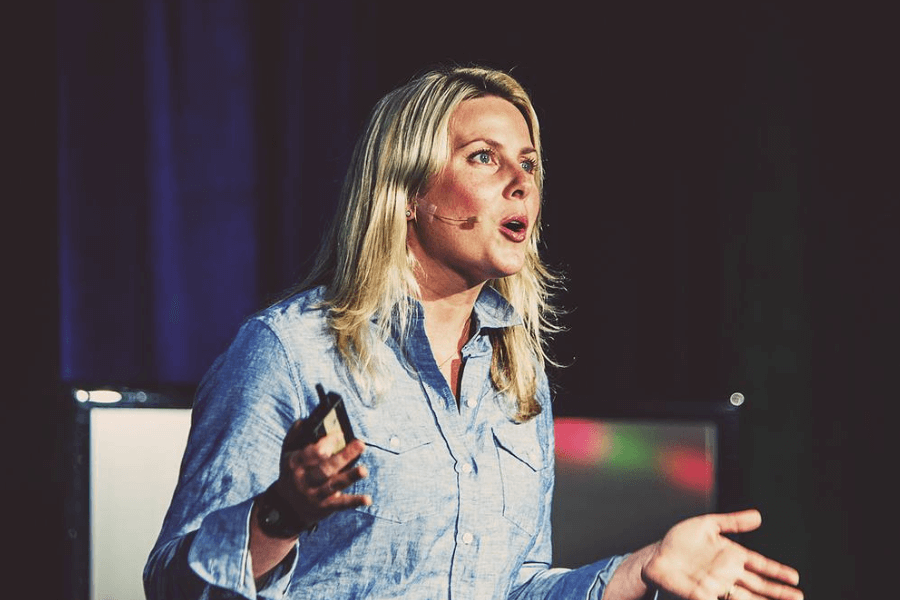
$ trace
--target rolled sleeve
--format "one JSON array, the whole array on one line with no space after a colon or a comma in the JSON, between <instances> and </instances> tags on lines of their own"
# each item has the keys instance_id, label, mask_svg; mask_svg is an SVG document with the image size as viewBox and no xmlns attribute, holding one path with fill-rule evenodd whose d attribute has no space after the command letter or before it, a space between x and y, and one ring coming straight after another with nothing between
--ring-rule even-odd
<instances>
[{"instance_id":1,"label":"rolled sleeve","mask_svg":"<svg viewBox=\"0 0 900 600\"><path fill-rule=\"evenodd\" d=\"M247 598L282 598L286 592L296 560L296 548L268 575L264 590L257 590L253 578L252 563L249 551L249 520L253 504L252 500L211 513L203 521L194 539L188 554L188 564L193 572L209 585L229 590Z\"/></svg>"},{"instance_id":2,"label":"rolled sleeve","mask_svg":"<svg viewBox=\"0 0 900 600\"><path fill-rule=\"evenodd\" d=\"M257 590L254 582L249 545L249 522L254 498L277 478L282 439L290 426L299 416L299 400L288 357L278 337L263 323L252 320L243 327L226 354L215 364L201 385L192 414L192 427L178 484L158 541L145 568L145 590L149 599L184 600L206 598L281 598L285 595L296 560L296 548L265 580L265 589Z\"/></svg>"},{"instance_id":3,"label":"rolled sleeve","mask_svg":"<svg viewBox=\"0 0 900 600\"><path fill-rule=\"evenodd\" d=\"M571 599L600 600L616 570L627 555L608 558L576 569L565 569L559 568L542 570L536 573L527 586L521 589L521 593L511 597L518 600L533 599L558 600Z\"/></svg>"}]
</instances>

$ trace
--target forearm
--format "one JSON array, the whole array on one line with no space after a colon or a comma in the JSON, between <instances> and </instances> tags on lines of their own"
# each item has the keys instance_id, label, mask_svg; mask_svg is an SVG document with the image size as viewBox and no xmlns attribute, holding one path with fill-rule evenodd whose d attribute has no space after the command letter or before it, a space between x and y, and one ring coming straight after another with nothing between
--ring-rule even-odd
<instances>
[{"instance_id":1,"label":"forearm","mask_svg":"<svg viewBox=\"0 0 900 600\"><path fill-rule=\"evenodd\" d=\"M257 508L255 504L251 513L249 528L249 547L252 565L252 571L254 579L259 582L284 560L295 546L297 538L281 539L268 536L259 527L257 516Z\"/></svg>"},{"instance_id":2,"label":"forearm","mask_svg":"<svg viewBox=\"0 0 900 600\"><path fill-rule=\"evenodd\" d=\"M296 542L289 543L289 550L266 568L268 562L275 558L270 554L267 558L264 544L253 550L249 539L254 535L259 542L261 536L253 534L254 520L251 499L237 505L217 510L207 515L198 529L159 545L150 556L145 574L147 597L160 600L194 600L198 598L281 598L292 576L296 554L290 552ZM265 569L261 578L254 568L258 563ZM254 585L255 580L265 585ZM278 549L269 548L270 553Z\"/></svg>"}]
</instances>

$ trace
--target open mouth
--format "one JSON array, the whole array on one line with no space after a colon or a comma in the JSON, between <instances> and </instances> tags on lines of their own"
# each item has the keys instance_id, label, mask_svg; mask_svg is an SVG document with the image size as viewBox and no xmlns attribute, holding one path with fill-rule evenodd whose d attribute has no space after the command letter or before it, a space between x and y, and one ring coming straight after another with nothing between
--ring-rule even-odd
<instances>
[{"instance_id":1,"label":"open mouth","mask_svg":"<svg viewBox=\"0 0 900 600\"><path fill-rule=\"evenodd\" d=\"M514 233L520 233L525 231L527 227L527 223L524 221L517 218L513 218L503 223L502 226L506 229L510 230Z\"/></svg>"},{"instance_id":2,"label":"open mouth","mask_svg":"<svg viewBox=\"0 0 900 600\"><path fill-rule=\"evenodd\" d=\"M523 216L513 216L504 220L501 224L501 230L506 237L512 241L519 243L524 241L527 235L528 223L527 217Z\"/></svg>"}]
</instances>

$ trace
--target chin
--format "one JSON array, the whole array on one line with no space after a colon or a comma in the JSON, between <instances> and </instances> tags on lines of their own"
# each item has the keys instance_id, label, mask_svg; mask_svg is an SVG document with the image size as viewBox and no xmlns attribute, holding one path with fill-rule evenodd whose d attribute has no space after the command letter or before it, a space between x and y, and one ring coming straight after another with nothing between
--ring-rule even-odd
<instances>
[{"instance_id":1,"label":"chin","mask_svg":"<svg viewBox=\"0 0 900 600\"><path fill-rule=\"evenodd\" d=\"M495 272L494 279L498 279L514 275L520 272L524 266L524 257L520 260L514 261L509 261L503 264L495 265Z\"/></svg>"}]
</instances>

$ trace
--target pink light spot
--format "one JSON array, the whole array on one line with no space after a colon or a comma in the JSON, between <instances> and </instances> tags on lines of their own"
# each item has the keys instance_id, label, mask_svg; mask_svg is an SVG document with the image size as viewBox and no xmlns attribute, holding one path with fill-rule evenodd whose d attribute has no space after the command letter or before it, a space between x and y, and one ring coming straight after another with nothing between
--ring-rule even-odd
<instances>
[{"instance_id":1,"label":"pink light spot","mask_svg":"<svg viewBox=\"0 0 900 600\"><path fill-rule=\"evenodd\" d=\"M667 478L675 485L686 490L701 493L710 493L713 488L713 465L704 452L694 449L678 447L663 451L660 460L662 468Z\"/></svg>"},{"instance_id":2,"label":"pink light spot","mask_svg":"<svg viewBox=\"0 0 900 600\"><path fill-rule=\"evenodd\" d=\"M605 426L599 422L588 419L568 418L559 418L555 420L556 455L558 460L571 464L580 465L590 465L599 463L608 455L611 449Z\"/></svg>"}]
</instances>

